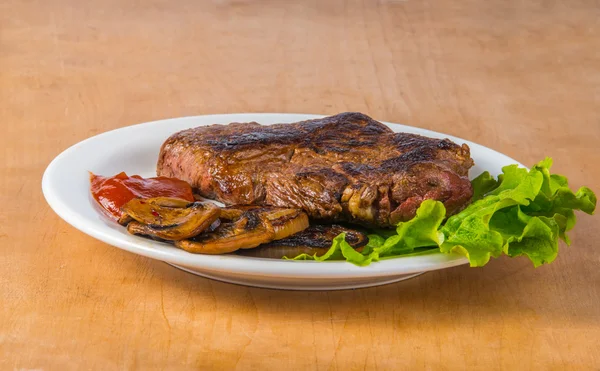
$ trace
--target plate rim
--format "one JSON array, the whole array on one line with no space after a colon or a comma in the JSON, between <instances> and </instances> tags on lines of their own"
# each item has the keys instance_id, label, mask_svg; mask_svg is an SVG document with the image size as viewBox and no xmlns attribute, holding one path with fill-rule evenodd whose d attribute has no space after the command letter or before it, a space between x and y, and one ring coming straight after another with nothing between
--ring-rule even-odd
<instances>
[{"instance_id":1,"label":"plate rim","mask_svg":"<svg viewBox=\"0 0 600 371\"><path fill-rule=\"evenodd\" d=\"M81 147L118 133L124 134L129 131L156 125L166 125L171 122L215 119L234 123L236 118L256 116L280 117L282 122L295 119L306 120L325 117L329 115L297 113L250 112L185 116L155 120L117 128L91 136L70 146L58 154L47 166L42 177L42 190L45 198L51 209L62 219L73 227L94 238L108 244L136 254L174 264L201 270L260 276L276 276L290 278L322 277L343 278L380 277L429 271L448 268L469 263L467 258L457 254L434 253L421 256L400 257L376 262L363 268L344 261L321 262L311 261L293 261L245 257L234 255L213 255L191 254L166 244L133 236L139 243L135 243L104 233L93 224L87 223L63 200L53 190L53 176L62 162ZM476 146L490 152L495 156L503 157L516 164L524 166L512 158L490 148L459 137L418 127L384 121L378 121L388 126L413 129L425 135L446 137L454 141ZM407 259L411 261L410 268L397 264L403 260L407 263ZM157 244L164 245L168 249L156 249ZM183 129L174 129L173 133L177 131Z\"/></svg>"}]
</instances>

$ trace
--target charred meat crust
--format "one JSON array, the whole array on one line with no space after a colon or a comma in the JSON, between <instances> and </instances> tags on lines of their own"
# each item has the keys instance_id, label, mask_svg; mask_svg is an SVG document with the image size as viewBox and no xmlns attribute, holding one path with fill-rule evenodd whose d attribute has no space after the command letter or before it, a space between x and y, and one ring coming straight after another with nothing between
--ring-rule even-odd
<instances>
[{"instance_id":1,"label":"charred meat crust","mask_svg":"<svg viewBox=\"0 0 600 371\"><path fill-rule=\"evenodd\" d=\"M449 215L459 211L471 200L472 190L467 171L473 164L468 146L464 144L460 146L447 139L435 139L407 133L394 133L391 129L363 114L353 112L291 124L261 125L254 123L237 123L199 127L182 131L171 136L162 146L157 166L157 175L174 177L187 181L203 196L229 204L253 204L304 209L312 219L334 222L344 221L366 225L387 227L412 218L421 202L427 198L444 202Z\"/></svg>"}]
</instances>

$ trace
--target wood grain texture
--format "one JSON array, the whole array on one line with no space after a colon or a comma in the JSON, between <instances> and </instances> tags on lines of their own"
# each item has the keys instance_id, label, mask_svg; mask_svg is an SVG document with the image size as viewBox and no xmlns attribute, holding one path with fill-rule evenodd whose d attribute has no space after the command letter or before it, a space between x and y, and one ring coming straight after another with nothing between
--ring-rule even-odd
<instances>
[{"instance_id":1,"label":"wood grain texture","mask_svg":"<svg viewBox=\"0 0 600 371\"><path fill-rule=\"evenodd\" d=\"M585 184L600 192L600 4L596 1L476 1L472 0L258 1L6 0L0 2L0 156L0 363L0 369L80 369L117 370L128 369L351 370L374 369L579 370L600 368L600 226L598 217L583 217L572 235L573 247L564 248L554 264L536 269L524 259L496 259L482 269L460 267L432 273L401 283L376 288L337 292L288 292L248 288L207 280L100 243L64 223L46 205L39 186L44 167L65 148L94 134L135 123L176 116L237 112L291 112L331 114L348 110L361 111L381 120L399 122L452 134L489 146L529 165L548 155L555 158L555 170L568 176L575 188Z\"/></svg>"}]
</instances>

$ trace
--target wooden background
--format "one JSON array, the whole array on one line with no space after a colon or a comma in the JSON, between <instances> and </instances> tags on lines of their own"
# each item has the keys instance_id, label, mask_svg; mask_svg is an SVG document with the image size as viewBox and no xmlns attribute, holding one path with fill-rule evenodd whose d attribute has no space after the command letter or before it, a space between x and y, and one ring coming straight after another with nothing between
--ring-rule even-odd
<instances>
[{"instance_id":1,"label":"wooden background","mask_svg":"<svg viewBox=\"0 0 600 371\"><path fill-rule=\"evenodd\" d=\"M575 188L585 184L600 192L600 5L597 1L415 0L315 1L69 0L0 0L0 156L0 370L136 369L343 370L379 369L575 370L600 369L600 227L598 217L581 216L570 248L563 247L555 263L536 269L525 259L496 259L483 269L460 267L427 274L412 280L382 287L340 292L289 292L249 288L206 280L96 241L64 223L47 206L39 189L44 168L58 153L78 141L107 130L146 121L177 116L237 112L289 112L331 114L349 110L361 111L381 120L398 122L449 133L489 146L529 165L549 155L555 158L555 171L567 175Z\"/></svg>"}]
</instances>

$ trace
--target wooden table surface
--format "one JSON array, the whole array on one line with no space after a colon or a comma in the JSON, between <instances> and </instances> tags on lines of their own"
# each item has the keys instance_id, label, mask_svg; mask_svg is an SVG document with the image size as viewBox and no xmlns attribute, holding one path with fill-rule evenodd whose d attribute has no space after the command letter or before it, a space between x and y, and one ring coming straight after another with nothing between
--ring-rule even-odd
<instances>
[{"instance_id":1,"label":"wooden table surface","mask_svg":"<svg viewBox=\"0 0 600 371\"><path fill-rule=\"evenodd\" d=\"M0 182L0 370L137 369L229 369L252 370L456 369L499 370L530 369L600 369L600 218L583 216L572 235L573 245L562 249L555 263L535 269L526 259L496 259L480 270L464 266L423 275L408 281L375 288L335 292L289 292L242 287L193 276L162 263L125 252L84 235L58 218L47 205L39 187L43 170L58 153L76 142L105 131L145 121L178 116L238 112L290 112L332 114L350 110L364 112L377 119L433 129L481 143L529 165L547 156L555 157L555 171L567 175L573 187L586 185L600 192L600 6L598 2L410 0L321 1L179 0L149 1L7 0L0 2L0 150L2 154Z\"/></svg>"}]
</instances>

